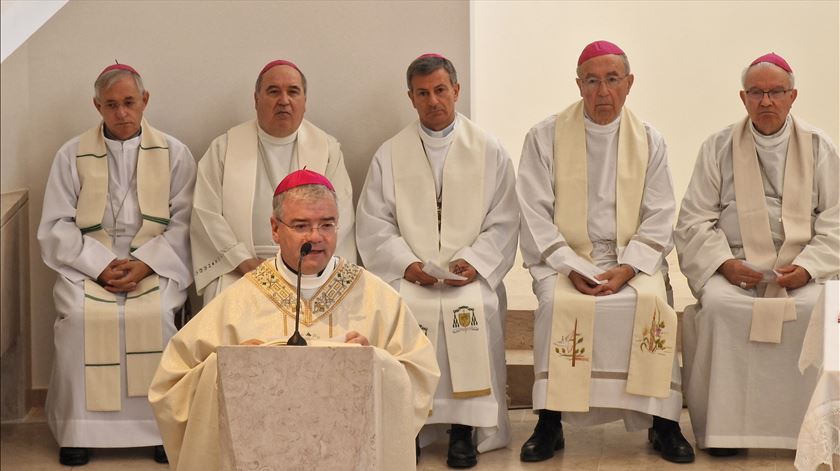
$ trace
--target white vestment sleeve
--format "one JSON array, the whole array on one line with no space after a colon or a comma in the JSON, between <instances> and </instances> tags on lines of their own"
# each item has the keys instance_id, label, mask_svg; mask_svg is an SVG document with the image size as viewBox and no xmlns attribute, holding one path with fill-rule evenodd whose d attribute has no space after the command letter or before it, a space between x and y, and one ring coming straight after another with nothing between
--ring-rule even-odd
<instances>
[{"instance_id":1,"label":"white vestment sleeve","mask_svg":"<svg viewBox=\"0 0 840 471\"><path fill-rule=\"evenodd\" d=\"M510 157L497 140L488 141L488 153L492 153L485 170L485 185L493 185L493 191L489 192L485 189L485 195L492 197L483 221L480 233L472 245L463 248L456 253L452 260L462 258L473 266L488 283L491 289L495 290L513 264L515 258L519 221L519 212L515 189L515 178Z\"/></svg>"},{"instance_id":2,"label":"white vestment sleeve","mask_svg":"<svg viewBox=\"0 0 840 471\"><path fill-rule=\"evenodd\" d=\"M216 279L233 270L241 263L251 257L245 244L239 241L222 213L222 200L224 165L224 160L227 148L227 134L216 138L198 163L192 212L190 223L190 239L192 246L192 260L195 273L209 272L205 280ZM197 278L197 289L201 294L207 283L199 285ZM228 188L228 191L252 191L252 188L244 189Z\"/></svg>"},{"instance_id":3,"label":"white vestment sleeve","mask_svg":"<svg viewBox=\"0 0 840 471\"><path fill-rule=\"evenodd\" d=\"M716 141L713 137L704 142L701 148L686 192L681 207L674 235L678 253L680 268L687 278L693 293L697 296L700 290L723 262L734 257L726 235L718 225L721 202L721 176Z\"/></svg>"},{"instance_id":4,"label":"white vestment sleeve","mask_svg":"<svg viewBox=\"0 0 840 471\"><path fill-rule=\"evenodd\" d=\"M667 147L660 134L650 127L646 126L649 143L649 158L645 177L644 190L640 211L640 224L638 230L618 258L618 264L628 264L649 275L653 274L659 269L664 258L673 248L672 234L675 209L675 201L672 180L667 158Z\"/></svg>"},{"instance_id":5,"label":"white vestment sleeve","mask_svg":"<svg viewBox=\"0 0 840 471\"><path fill-rule=\"evenodd\" d=\"M378 275L389 284L403 277L406 269L411 263L420 261L400 233L396 218L396 205L394 197L393 176L390 170L391 149L390 142L386 142L373 157L360 198L357 213L356 239L362 260L368 270Z\"/></svg>"},{"instance_id":6,"label":"white vestment sleeve","mask_svg":"<svg viewBox=\"0 0 840 471\"><path fill-rule=\"evenodd\" d=\"M822 133L814 134L815 163L814 180L814 188L816 204L811 216L815 218L813 225L813 236L811 240L794 260L792 264L804 267L815 280L822 281L837 277L840 266L840 211L838 177L840 173L840 159L836 148Z\"/></svg>"},{"instance_id":7,"label":"white vestment sleeve","mask_svg":"<svg viewBox=\"0 0 840 471\"><path fill-rule=\"evenodd\" d=\"M550 131L546 130L546 121L554 122L555 116L547 119L530 130L523 144L516 187L521 213L520 245L525 265L530 268L535 281L555 273L569 274L569 269L564 262L578 257L568 245L554 222L554 211L555 195L554 188L553 125L549 126ZM535 268L542 264L541 270ZM540 138L539 133L545 135Z\"/></svg>"},{"instance_id":8,"label":"white vestment sleeve","mask_svg":"<svg viewBox=\"0 0 840 471\"><path fill-rule=\"evenodd\" d=\"M195 162L188 148L178 141L167 136L170 149L170 221L163 233L153 238L132 252L133 257L144 262L158 275L169 279L177 283L179 289L186 290L193 280L189 238L189 223L192 207L196 168Z\"/></svg>"},{"instance_id":9,"label":"white vestment sleeve","mask_svg":"<svg viewBox=\"0 0 840 471\"><path fill-rule=\"evenodd\" d=\"M80 183L76 166L76 155L79 141L78 137L68 142L58 151L51 169L46 187L41 221L38 228L37 237L40 243L43 260L51 268L71 281L81 281L87 278L95 280L116 256L113 252L91 237L82 235L75 221L76 209L80 187Z\"/></svg>"}]
</instances>

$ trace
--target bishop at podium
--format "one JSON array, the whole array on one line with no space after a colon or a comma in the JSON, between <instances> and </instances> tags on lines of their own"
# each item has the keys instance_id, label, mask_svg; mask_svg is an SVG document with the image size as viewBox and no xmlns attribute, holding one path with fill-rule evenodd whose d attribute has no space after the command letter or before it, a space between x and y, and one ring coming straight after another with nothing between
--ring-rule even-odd
<instances>
[{"instance_id":1,"label":"bishop at podium","mask_svg":"<svg viewBox=\"0 0 840 471\"><path fill-rule=\"evenodd\" d=\"M323 176L308 170L299 170L288 175L278 186L274 197L271 221L272 237L280 247L279 256L266 261L221 293L170 340L148 393L173 470L206 470L219 468L218 401L216 389L216 347L223 345L254 345L288 339L295 330L296 281L298 265L301 276L300 334L307 340L329 340L375 346L386 351L402 364L410 380L412 401L404 406L413 409L415 435L425 422L440 375L434 350L405 303L393 289L374 275L334 254L339 223L336 196L332 184ZM307 242L312 246L311 252L300 259L300 247Z\"/></svg>"}]
</instances>

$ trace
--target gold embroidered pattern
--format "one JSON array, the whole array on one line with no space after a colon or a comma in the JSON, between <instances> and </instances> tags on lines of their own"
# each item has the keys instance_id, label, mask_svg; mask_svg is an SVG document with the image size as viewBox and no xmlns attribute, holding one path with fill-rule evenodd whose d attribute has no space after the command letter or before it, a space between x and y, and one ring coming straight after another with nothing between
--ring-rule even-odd
<instances>
[{"instance_id":1,"label":"gold embroidered pattern","mask_svg":"<svg viewBox=\"0 0 840 471\"><path fill-rule=\"evenodd\" d=\"M320 287L311 300L301 299L301 314L300 323L308 328L332 312L349 292L361 276L363 270L358 266L340 259L338 265L325 283ZM295 287L287 282L277 271L274 266L274 260L270 259L263 263L245 276L261 290L284 315L293 319L295 315L296 294Z\"/></svg>"},{"instance_id":2,"label":"gold embroidered pattern","mask_svg":"<svg viewBox=\"0 0 840 471\"><path fill-rule=\"evenodd\" d=\"M578 323L577 317L576 317L573 331L562 337L558 341L554 342L554 347L555 353L571 361L571 366L575 367L577 362L586 362L590 360L585 354L585 348L581 346L583 341L583 335L577 331Z\"/></svg>"}]
</instances>

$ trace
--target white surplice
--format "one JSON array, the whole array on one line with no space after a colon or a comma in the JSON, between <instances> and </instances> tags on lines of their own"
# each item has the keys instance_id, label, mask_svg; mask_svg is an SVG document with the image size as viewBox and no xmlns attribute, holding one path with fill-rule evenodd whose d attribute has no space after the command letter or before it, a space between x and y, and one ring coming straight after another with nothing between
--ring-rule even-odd
<instances>
[{"instance_id":1,"label":"white surplice","mask_svg":"<svg viewBox=\"0 0 840 471\"><path fill-rule=\"evenodd\" d=\"M795 299L797 320L784 323L780 344L749 342L749 334L756 289L745 290L731 284L715 270L727 259L745 259L736 205L732 158L732 126L714 134L703 143L682 205L675 232L675 237L681 268L700 303L686 309L683 326L684 382L692 424L699 447L770 448L794 449L801 423L816 381L813 369L800 376L797 363L809 318L824 281L838 276L840 269L840 208L838 204L840 165L836 149L824 133L797 119L796 123L813 132L814 168L810 218L812 238L792 263L807 269L813 279L802 288L787 291ZM777 251L785 239L781 219L784 169L793 120L789 115L783 128L771 136L760 135L751 127L760 164L772 238Z\"/></svg>"},{"instance_id":2,"label":"white surplice","mask_svg":"<svg viewBox=\"0 0 840 471\"><path fill-rule=\"evenodd\" d=\"M205 305L240 276L222 278L226 273L236 274L235 270L239 263L253 257L265 259L275 256L278 248L271 238L270 219L272 212L272 196L277 186L286 175L300 168L296 155L297 132L283 138L272 137L256 125L259 156L253 156L256 160L256 173L251 188L232 188L224 183L225 159L228 147L228 135L224 134L213 140L198 165L193 218L192 224L203 228L191 233L194 240L206 234L212 234L212 241L203 241L202 246L212 246L217 249L219 262L207 268L216 278L205 286L197 286L199 293L203 293ZM339 144L332 136L327 136L329 153L325 175L334 186L338 200L339 218L338 242L336 254L351 261L356 261L352 186L344 164ZM222 213L224 191L245 195L253 193L252 228L254 253L250 252L246 243L238 239L228 220ZM196 259L196 269L209 261Z\"/></svg>"},{"instance_id":3,"label":"white surplice","mask_svg":"<svg viewBox=\"0 0 840 471\"><path fill-rule=\"evenodd\" d=\"M444 335L438 338L436 356L442 374L427 424L463 424L477 427L476 440L479 453L506 446L510 442L511 432L507 410L504 329L507 306L503 278L514 262L517 237L518 208L515 195L513 167L508 154L496 139L488 135L485 156L484 193L482 197L484 216L480 234L472 245L461 248L452 259L463 258L479 272L474 283L480 284L488 330L492 395L465 399L453 399L448 354ZM426 262L415 255L403 237L397 223L391 141L386 141L374 155L358 205L356 237L361 257L367 268L398 290L406 268L414 262ZM444 164L449 146L458 130L459 115L454 124L454 130L437 133L418 129L436 182L436 189L440 190ZM434 427L421 435L421 445L425 445L440 432L441 427ZM437 228L429 227L429 237L438 238ZM437 328L443 333L443 315ZM465 183L465 191L469 191L469 184ZM443 287L450 291L458 287Z\"/></svg>"},{"instance_id":4,"label":"white surplice","mask_svg":"<svg viewBox=\"0 0 840 471\"><path fill-rule=\"evenodd\" d=\"M638 231L621 253L616 254L616 174L620 117L611 123L601 126L585 118L587 161L587 230L593 245L592 262L604 271L620 264L629 264L639 271L650 275L660 270L667 274L666 256L672 248L671 231L675 205L665 142L660 134L645 122L649 153ZM546 404L548 361L556 276L568 276L570 269L566 263L580 258L567 244L554 222L554 207L564 202L555 201L554 180L554 144L556 115L552 115L533 127L525 138L517 181L517 190L521 211L521 249L524 261L534 279L533 288L539 302L534 322L534 359L535 381L532 394L534 410L544 409ZM563 412L563 421L590 426L623 418L628 430L650 427L652 415L678 421L682 401L679 366L675 355L670 396L663 399L630 394L625 392L637 293L626 284L617 294L596 298L590 394L590 411L585 413Z\"/></svg>"},{"instance_id":5,"label":"white surplice","mask_svg":"<svg viewBox=\"0 0 840 471\"><path fill-rule=\"evenodd\" d=\"M57 152L47 183L38 237L44 262L58 274L53 293L57 314L54 330L55 356L46 405L47 420L60 447L127 447L161 445L162 441L146 396L128 397L126 393L124 314L125 295L118 295L122 394L122 410L118 412L86 411L85 399L84 346L84 280L97 278L113 259L129 257L129 245L142 223L136 188L136 166L141 136L124 141L106 139L109 179L108 198L102 224L108 230L115 228L121 232L113 236L111 250L89 236L83 236L75 222L76 207L80 190L80 182L76 164L79 136L70 140ZM169 192L171 220L164 232L136 249L130 256L147 264L160 278L163 344L175 333L174 314L186 300L188 287L193 281L189 242L189 222L196 171L195 162L188 148L172 136L164 135L169 146L171 179Z\"/></svg>"}]
</instances>

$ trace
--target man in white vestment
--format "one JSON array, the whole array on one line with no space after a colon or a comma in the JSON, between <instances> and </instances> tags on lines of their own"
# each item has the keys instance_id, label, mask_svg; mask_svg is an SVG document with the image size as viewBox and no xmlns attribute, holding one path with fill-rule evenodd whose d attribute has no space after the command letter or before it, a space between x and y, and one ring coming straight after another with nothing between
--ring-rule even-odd
<instances>
[{"instance_id":1,"label":"man in white vestment","mask_svg":"<svg viewBox=\"0 0 840 471\"><path fill-rule=\"evenodd\" d=\"M792 68L783 58L771 52L756 59L743 71L740 95L748 116L709 137L701 147L677 222L675 240L681 268L700 303L686 308L683 327L684 384L697 446L716 456L731 456L743 448L772 448L795 449L800 427L817 381L815 370L800 374L797 364L809 319L825 280L837 278L840 271L840 210L838 206L840 163L837 150L824 132L789 114L797 95Z\"/></svg>"},{"instance_id":2,"label":"man in white vestment","mask_svg":"<svg viewBox=\"0 0 840 471\"><path fill-rule=\"evenodd\" d=\"M147 390L167 341L175 333L174 314L183 307L192 278L188 232L196 165L188 148L176 139L151 127L142 117L150 96L137 72L128 65L118 64L105 68L95 82L94 104L103 122L64 144L56 155L46 187L43 211L37 234L44 262L58 274L53 294L58 316L54 328L55 356L46 403L47 422L60 447L59 461L65 465L83 465L89 461L89 448L154 446L154 459L166 463L162 441L147 399Z\"/></svg>"},{"instance_id":3,"label":"man in white vestment","mask_svg":"<svg viewBox=\"0 0 840 471\"><path fill-rule=\"evenodd\" d=\"M576 82L583 100L533 126L525 138L516 186L521 209L521 248L539 303L535 313L533 409L540 414L534 433L521 448L521 461L543 461L564 447L561 420L580 425L592 425L623 419L627 431L650 427L649 438L665 460L681 463L694 461L694 452L681 433L678 422L682 404L679 367L675 353L676 315L667 303L665 257L672 247L672 225L675 204L665 142L657 130L637 118L624 104L634 80L626 54L617 46L604 40L586 45L578 61Z\"/></svg>"},{"instance_id":4,"label":"man in white vestment","mask_svg":"<svg viewBox=\"0 0 840 471\"><path fill-rule=\"evenodd\" d=\"M225 288L256 267L263 261L276 255L277 247L271 238L268 224L272 210L270 197L279 182L292 171L304 168L323 174L335 185L338 196L342 225L339 231L337 253L351 262L356 260L352 190L338 141L305 119L307 80L298 66L286 60L275 60L267 64L257 77L254 95L256 119L237 125L212 141L206 153L199 162L190 232L196 288L206 304Z\"/></svg>"},{"instance_id":5,"label":"man in white vestment","mask_svg":"<svg viewBox=\"0 0 840 471\"><path fill-rule=\"evenodd\" d=\"M337 341L379 347L392 355L404 369L412 388L406 397L383 399L402 402L391 407L403 407L411 423L404 424L408 449L398 451L409 456L408 466L412 466L411 441L427 417L433 392L439 377L433 350L407 306L396 292L374 275L342 258L334 256L340 222L337 198L333 185L324 176L308 170L300 170L290 174L279 183L273 202L273 214L270 221L272 237L279 247L278 256L265 261L218 296L173 337L165 352L149 393L173 470L205 470L219 469L219 431L216 350L219 345L258 345L288 340L295 330L296 279L298 266L301 277L301 304L300 333L306 340ZM312 250L301 259L301 248L308 242Z\"/></svg>"},{"instance_id":6,"label":"man in white vestment","mask_svg":"<svg viewBox=\"0 0 840 471\"><path fill-rule=\"evenodd\" d=\"M364 265L400 292L434 346L442 375L424 431L419 437L418 448L432 442L451 425L447 463L450 467L469 468L477 464L477 454L506 446L512 438L507 410L504 335L506 296L502 280L515 259L519 212L515 195L515 179L510 158L497 139L454 110L460 89L455 69L450 60L436 54L425 54L414 60L407 69L408 96L420 117L382 145L374 155L357 210L357 240Z\"/></svg>"}]
</instances>

